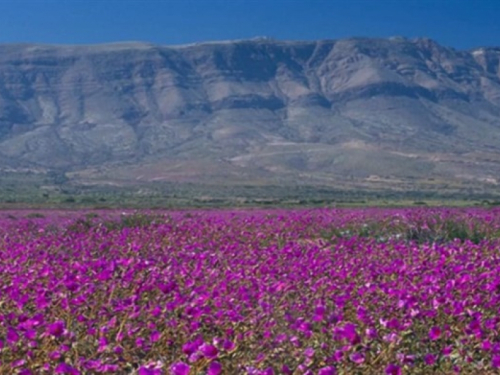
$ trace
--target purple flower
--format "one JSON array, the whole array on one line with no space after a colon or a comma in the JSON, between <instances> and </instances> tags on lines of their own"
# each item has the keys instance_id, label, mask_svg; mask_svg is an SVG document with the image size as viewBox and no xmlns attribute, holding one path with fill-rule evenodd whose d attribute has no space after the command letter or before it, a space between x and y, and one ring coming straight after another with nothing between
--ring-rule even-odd
<instances>
[{"instance_id":1,"label":"purple flower","mask_svg":"<svg viewBox=\"0 0 500 375\"><path fill-rule=\"evenodd\" d=\"M356 325L352 323L347 323L344 327L343 332L343 336L353 345L357 344L361 341L356 331Z\"/></svg>"},{"instance_id":2,"label":"purple flower","mask_svg":"<svg viewBox=\"0 0 500 375\"><path fill-rule=\"evenodd\" d=\"M101 337L100 339L99 337L98 343L99 345L97 351L99 353L101 353L107 350L108 341L107 341L106 337Z\"/></svg>"},{"instance_id":3,"label":"purple flower","mask_svg":"<svg viewBox=\"0 0 500 375\"><path fill-rule=\"evenodd\" d=\"M361 364L365 361L365 357L363 354L359 352L354 352L356 353L352 353L349 357L351 361L357 364Z\"/></svg>"},{"instance_id":4,"label":"purple flower","mask_svg":"<svg viewBox=\"0 0 500 375\"><path fill-rule=\"evenodd\" d=\"M79 375L80 373L80 371L79 371L73 367L63 362L58 365L55 370L55 374L60 374Z\"/></svg>"},{"instance_id":5,"label":"purple flower","mask_svg":"<svg viewBox=\"0 0 500 375\"><path fill-rule=\"evenodd\" d=\"M19 336L16 331L11 328L10 327L7 331L7 342L11 344L14 344L18 342L19 338Z\"/></svg>"},{"instance_id":6,"label":"purple flower","mask_svg":"<svg viewBox=\"0 0 500 375\"><path fill-rule=\"evenodd\" d=\"M61 352L58 350L57 350L50 352L49 355L48 355L51 360L59 360L57 359L61 358Z\"/></svg>"},{"instance_id":7,"label":"purple flower","mask_svg":"<svg viewBox=\"0 0 500 375\"><path fill-rule=\"evenodd\" d=\"M28 340L34 340L36 338L37 334L36 330L32 329L30 329L26 331L24 335Z\"/></svg>"},{"instance_id":8,"label":"purple flower","mask_svg":"<svg viewBox=\"0 0 500 375\"><path fill-rule=\"evenodd\" d=\"M183 345L182 348L183 353L189 356L190 355L196 351L200 345L197 341L192 341L194 342L188 342Z\"/></svg>"},{"instance_id":9,"label":"purple flower","mask_svg":"<svg viewBox=\"0 0 500 375\"><path fill-rule=\"evenodd\" d=\"M436 359L437 359L435 355L429 353L424 356L424 360L427 365L434 365L436 363Z\"/></svg>"},{"instance_id":10,"label":"purple flower","mask_svg":"<svg viewBox=\"0 0 500 375\"><path fill-rule=\"evenodd\" d=\"M119 369L119 365L113 364L105 364L101 366L100 369L101 372L112 372L114 373L118 371Z\"/></svg>"},{"instance_id":11,"label":"purple flower","mask_svg":"<svg viewBox=\"0 0 500 375\"><path fill-rule=\"evenodd\" d=\"M490 341L488 340L486 340L482 342L482 349L488 351L492 349L492 345Z\"/></svg>"},{"instance_id":12,"label":"purple flower","mask_svg":"<svg viewBox=\"0 0 500 375\"><path fill-rule=\"evenodd\" d=\"M214 345L208 344L204 343L206 344L202 344L199 349L205 358L212 359L217 358L218 354L218 350Z\"/></svg>"},{"instance_id":13,"label":"purple flower","mask_svg":"<svg viewBox=\"0 0 500 375\"><path fill-rule=\"evenodd\" d=\"M299 347L300 345L300 341L298 337L296 336L291 336L289 340L295 347Z\"/></svg>"},{"instance_id":14,"label":"purple flower","mask_svg":"<svg viewBox=\"0 0 500 375\"><path fill-rule=\"evenodd\" d=\"M162 374L162 370L153 368L153 369L143 366L141 366L138 370L138 375L160 375Z\"/></svg>"},{"instance_id":15,"label":"purple flower","mask_svg":"<svg viewBox=\"0 0 500 375\"><path fill-rule=\"evenodd\" d=\"M82 365L85 369L89 370L90 369L98 369L102 366L102 362L99 360L87 360L85 361L81 361L83 362Z\"/></svg>"},{"instance_id":16,"label":"purple flower","mask_svg":"<svg viewBox=\"0 0 500 375\"><path fill-rule=\"evenodd\" d=\"M57 321L54 323L49 325L47 330L49 334L55 337L59 337L63 335L65 329L65 325L63 321Z\"/></svg>"},{"instance_id":17,"label":"purple flower","mask_svg":"<svg viewBox=\"0 0 500 375\"><path fill-rule=\"evenodd\" d=\"M434 341L439 339L441 335L441 329L438 327L435 326L431 328L429 332L429 338Z\"/></svg>"},{"instance_id":18,"label":"purple flower","mask_svg":"<svg viewBox=\"0 0 500 375\"><path fill-rule=\"evenodd\" d=\"M135 341L135 345L139 348L143 348L145 343L145 339L142 337L137 337Z\"/></svg>"},{"instance_id":19,"label":"purple flower","mask_svg":"<svg viewBox=\"0 0 500 375\"><path fill-rule=\"evenodd\" d=\"M452 353L453 349L454 348L450 345L448 346L446 346L442 351L442 352L444 356L448 356Z\"/></svg>"},{"instance_id":20,"label":"purple flower","mask_svg":"<svg viewBox=\"0 0 500 375\"><path fill-rule=\"evenodd\" d=\"M264 370L260 372L260 375L274 375L275 373L273 368L271 367L269 367Z\"/></svg>"},{"instance_id":21,"label":"purple flower","mask_svg":"<svg viewBox=\"0 0 500 375\"><path fill-rule=\"evenodd\" d=\"M194 363L198 361L204 357L202 353L198 351L196 351L188 356L188 360L190 363Z\"/></svg>"},{"instance_id":22,"label":"purple flower","mask_svg":"<svg viewBox=\"0 0 500 375\"><path fill-rule=\"evenodd\" d=\"M337 373L335 368L331 366L327 366L329 367L324 367L319 370L318 375L336 375Z\"/></svg>"},{"instance_id":23,"label":"purple flower","mask_svg":"<svg viewBox=\"0 0 500 375\"><path fill-rule=\"evenodd\" d=\"M500 368L500 355L494 355L492 358L492 367L497 369Z\"/></svg>"},{"instance_id":24,"label":"purple flower","mask_svg":"<svg viewBox=\"0 0 500 375\"><path fill-rule=\"evenodd\" d=\"M189 375L190 370L190 366L187 364L183 362L177 362L173 364L170 366L171 375Z\"/></svg>"},{"instance_id":25,"label":"purple flower","mask_svg":"<svg viewBox=\"0 0 500 375\"><path fill-rule=\"evenodd\" d=\"M387 328L397 330L399 330L400 326L400 323L398 319L394 318L392 319L390 319L387 323Z\"/></svg>"},{"instance_id":26,"label":"purple flower","mask_svg":"<svg viewBox=\"0 0 500 375\"><path fill-rule=\"evenodd\" d=\"M23 366L26 362L26 360L24 359L20 359L15 361L14 361L11 366L15 368L18 367Z\"/></svg>"},{"instance_id":27,"label":"purple flower","mask_svg":"<svg viewBox=\"0 0 500 375\"><path fill-rule=\"evenodd\" d=\"M397 343L400 339L400 337L395 333L390 333L388 334L383 336L383 340L390 343Z\"/></svg>"},{"instance_id":28,"label":"purple flower","mask_svg":"<svg viewBox=\"0 0 500 375\"><path fill-rule=\"evenodd\" d=\"M121 354L124 352L123 348L120 346L116 346L113 350L113 352L120 355Z\"/></svg>"},{"instance_id":29,"label":"purple flower","mask_svg":"<svg viewBox=\"0 0 500 375\"><path fill-rule=\"evenodd\" d=\"M313 348L309 347L304 350L304 355L309 358L314 356L315 352L315 350Z\"/></svg>"},{"instance_id":30,"label":"purple flower","mask_svg":"<svg viewBox=\"0 0 500 375\"><path fill-rule=\"evenodd\" d=\"M365 330L366 336L373 340L374 339L376 339L378 335L378 332L376 328L368 328Z\"/></svg>"},{"instance_id":31,"label":"purple flower","mask_svg":"<svg viewBox=\"0 0 500 375\"><path fill-rule=\"evenodd\" d=\"M225 351L230 352L234 350L235 348L235 344L231 340L227 339L223 341L222 347Z\"/></svg>"},{"instance_id":32,"label":"purple flower","mask_svg":"<svg viewBox=\"0 0 500 375\"><path fill-rule=\"evenodd\" d=\"M402 373L402 371L400 367L394 364L390 364L386 367L385 372L388 375L401 375Z\"/></svg>"},{"instance_id":33,"label":"purple flower","mask_svg":"<svg viewBox=\"0 0 500 375\"><path fill-rule=\"evenodd\" d=\"M161 337L161 333L158 331L153 331L150 335L150 341L153 343L157 342L160 338Z\"/></svg>"},{"instance_id":34,"label":"purple flower","mask_svg":"<svg viewBox=\"0 0 500 375\"><path fill-rule=\"evenodd\" d=\"M219 362L215 361L214 361L209 364L207 371L207 375L218 375L222 373L222 366Z\"/></svg>"},{"instance_id":35,"label":"purple flower","mask_svg":"<svg viewBox=\"0 0 500 375\"><path fill-rule=\"evenodd\" d=\"M320 304L315 307L315 314L320 315L324 315L326 311L326 307L325 306Z\"/></svg>"},{"instance_id":36,"label":"purple flower","mask_svg":"<svg viewBox=\"0 0 500 375\"><path fill-rule=\"evenodd\" d=\"M344 358L344 352L341 350L336 350L333 356L333 360L336 362L341 362Z\"/></svg>"}]
</instances>

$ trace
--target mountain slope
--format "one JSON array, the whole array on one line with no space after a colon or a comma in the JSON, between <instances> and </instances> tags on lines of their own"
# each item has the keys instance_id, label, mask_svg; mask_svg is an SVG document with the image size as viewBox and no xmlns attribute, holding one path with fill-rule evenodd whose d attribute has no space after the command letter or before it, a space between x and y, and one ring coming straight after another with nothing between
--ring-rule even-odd
<instances>
[{"instance_id":1,"label":"mountain slope","mask_svg":"<svg viewBox=\"0 0 500 375\"><path fill-rule=\"evenodd\" d=\"M471 51L459 51L441 46L429 39L371 39L358 38L337 41L287 42L261 39L176 46L159 46L142 43L124 43L86 46L0 45L0 163L3 167L59 169L74 172L73 177L148 181L175 180L204 181L208 179L233 180L294 181L299 178L333 182L339 179L400 178L437 178L445 180L474 180L495 183L500 170L500 48L481 48Z\"/></svg>"}]
</instances>

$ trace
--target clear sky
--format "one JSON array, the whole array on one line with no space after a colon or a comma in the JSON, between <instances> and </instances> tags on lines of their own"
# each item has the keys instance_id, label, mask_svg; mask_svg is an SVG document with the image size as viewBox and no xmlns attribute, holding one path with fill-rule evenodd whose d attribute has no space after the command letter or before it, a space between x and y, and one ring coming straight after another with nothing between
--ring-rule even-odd
<instances>
[{"instance_id":1,"label":"clear sky","mask_svg":"<svg viewBox=\"0 0 500 375\"><path fill-rule=\"evenodd\" d=\"M385 37L391 36L429 37L444 45L464 49L481 46L500 46L500 0L0 0L0 43L27 42L77 44L87 44L122 41L143 41L161 44L179 44L203 41L249 38L261 36L290 40L334 39L354 36Z\"/></svg>"}]
</instances>

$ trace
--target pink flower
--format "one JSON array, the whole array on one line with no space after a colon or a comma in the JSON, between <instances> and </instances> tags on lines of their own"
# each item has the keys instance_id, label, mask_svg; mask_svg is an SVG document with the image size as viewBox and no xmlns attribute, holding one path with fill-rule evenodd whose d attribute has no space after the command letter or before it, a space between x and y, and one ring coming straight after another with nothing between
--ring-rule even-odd
<instances>
[{"instance_id":1,"label":"pink flower","mask_svg":"<svg viewBox=\"0 0 500 375\"><path fill-rule=\"evenodd\" d=\"M365 331L367 337L368 337L373 340L377 338L378 334L377 330L374 328L367 328Z\"/></svg>"},{"instance_id":2,"label":"pink flower","mask_svg":"<svg viewBox=\"0 0 500 375\"><path fill-rule=\"evenodd\" d=\"M349 358L350 358L351 361L357 364L362 364L365 360L365 358L363 354L358 352L354 352L356 353L352 353Z\"/></svg>"},{"instance_id":3,"label":"pink flower","mask_svg":"<svg viewBox=\"0 0 500 375\"><path fill-rule=\"evenodd\" d=\"M219 362L215 361L212 361L208 367L207 374L208 375L220 375L222 372L222 366Z\"/></svg>"},{"instance_id":4,"label":"pink flower","mask_svg":"<svg viewBox=\"0 0 500 375\"><path fill-rule=\"evenodd\" d=\"M198 361L203 358L203 354L201 352L197 351L188 356L188 360L190 363L194 363Z\"/></svg>"},{"instance_id":5,"label":"pink flower","mask_svg":"<svg viewBox=\"0 0 500 375\"><path fill-rule=\"evenodd\" d=\"M309 347L304 350L304 355L309 358L309 357L313 357L315 353L314 349L310 347Z\"/></svg>"},{"instance_id":6,"label":"pink flower","mask_svg":"<svg viewBox=\"0 0 500 375\"><path fill-rule=\"evenodd\" d=\"M390 364L386 367L385 372L388 375L401 375L402 373L402 371L400 367L394 364Z\"/></svg>"},{"instance_id":7,"label":"pink flower","mask_svg":"<svg viewBox=\"0 0 500 375\"><path fill-rule=\"evenodd\" d=\"M63 362L57 366L55 370L55 374L77 375L80 375L80 371L79 371L73 367Z\"/></svg>"},{"instance_id":8,"label":"pink flower","mask_svg":"<svg viewBox=\"0 0 500 375\"><path fill-rule=\"evenodd\" d=\"M319 370L318 375L336 375L337 373L335 368L331 366L327 366L329 367L324 367Z\"/></svg>"},{"instance_id":9,"label":"pink flower","mask_svg":"<svg viewBox=\"0 0 500 375\"><path fill-rule=\"evenodd\" d=\"M424 360L427 365L434 365L436 362L436 356L430 353L425 355Z\"/></svg>"},{"instance_id":10,"label":"pink flower","mask_svg":"<svg viewBox=\"0 0 500 375\"><path fill-rule=\"evenodd\" d=\"M214 345L208 344L203 344L199 349L205 358L212 359L217 358L218 354L218 350Z\"/></svg>"},{"instance_id":11,"label":"pink flower","mask_svg":"<svg viewBox=\"0 0 500 375\"><path fill-rule=\"evenodd\" d=\"M26 365L26 360L24 359L19 359L21 360L14 361L11 366L15 368L15 367L19 367L24 365L25 363Z\"/></svg>"},{"instance_id":12,"label":"pink flower","mask_svg":"<svg viewBox=\"0 0 500 375\"><path fill-rule=\"evenodd\" d=\"M268 368L260 372L261 375L274 375L275 373L273 369L274 368L269 367Z\"/></svg>"},{"instance_id":13,"label":"pink flower","mask_svg":"<svg viewBox=\"0 0 500 375\"><path fill-rule=\"evenodd\" d=\"M7 332L7 342L11 344L14 344L18 342L19 338L19 336L16 331L11 328L9 328Z\"/></svg>"},{"instance_id":14,"label":"pink flower","mask_svg":"<svg viewBox=\"0 0 500 375\"><path fill-rule=\"evenodd\" d=\"M146 366L141 366L138 371L138 375L160 375L163 373L161 369L152 368L144 367Z\"/></svg>"},{"instance_id":15,"label":"pink flower","mask_svg":"<svg viewBox=\"0 0 500 375\"><path fill-rule=\"evenodd\" d=\"M325 306L321 305L319 305L315 308L313 320L316 321L321 321L325 318L324 317L326 310Z\"/></svg>"},{"instance_id":16,"label":"pink flower","mask_svg":"<svg viewBox=\"0 0 500 375\"><path fill-rule=\"evenodd\" d=\"M161 333L157 331L153 331L150 335L150 341L153 343L157 342L160 338L161 337Z\"/></svg>"},{"instance_id":17,"label":"pink flower","mask_svg":"<svg viewBox=\"0 0 500 375\"><path fill-rule=\"evenodd\" d=\"M190 366L183 362L176 362L170 367L171 375L189 375L190 370Z\"/></svg>"},{"instance_id":18,"label":"pink flower","mask_svg":"<svg viewBox=\"0 0 500 375\"><path fill-rule=\"evenodd\" d=\"M336 350L332 358L333 360L337 362L341 362L344 358L344 352L341 350Z\"/></svg>"},{"instance_id":19,"label":"pink flower","mask_svg":"<svg viewBox=\"0 0 500 375\"><path fill-rule=\"evenodd\" d=\"M494 355L492 358L492 367L497 369L500 368L500 355Z\"/></svg>"},{"instance_id":20,"label":"pink flower","mask_svg":"<svg viewBox=\"0 0 500 375\"><path fill-rule=\"evenodd\" d=\"M193 342L188 342L183 345L182 348L183 353L189 356L190 355L195 352L199 347L200 345L201 344L196 341L191 341Z\"/></svg>"},{"instance_id":21,"label":"pink flower","mask_svg":"<svg viewBox=\"0 0 500 375\"><path fill-rule=\"evenodd\" d=\"M448 346L446 346L442 351L442 352L444 356L448 356L452 353L453 349L454 348L450 345Z\"/></svg>"},{"instance_id":22,"label":"pink flower","mask_svg":"<svg viewBox=\"0 0 500 375\"><path fill-rule=\"evenodd\" d=\"M56 350L51 352L50 351L49 355L48 355L51 360L58 360L61 356L61 352L58 350Z\"/></svg>"},{"instance_id":23,"label":"pink flower","mask_svg":"<svg viewBox=\"0 0 500 375\"><path fill-rule=\"evenodd\" d=\"M49 334L55 337L59 337L63 335L65 327L65 323L62 321L56 321L56 322L50 325L49 325L47 330Z\"/></svg>"},{"instance_id":24,"label":"pink flower","mask_svg":"<svg viewBox=\"0 0 500 375\"><path fill-rule=\"evenodd\" d=\"M441 335L441 329L438 327L435 326L431 328L429 332L429 338L434 341L439 339Z\"/></svg>"},{"instance_id":25,"label":"pink flower","mask_svg":"<svg viewBox=\"0 0 500 375\"><path fill-rule=\"evenodd\" d=\"M483 341L482 345L482 349L488 351L492 349L492 345L490 341L488 340L484 340L486 341Z\"/></svg>"},{"instance_id":26,"label":"pink flower","mask_svg":"<svg viewBox=\"0 0 500 375\"><path fill-rule=\"evenodd\" d=\"M235 343L230 340L226 339L226 341L225 339L222 345L222 348L226 351L230 352L234 350L235 348Z\"/></svg>"}]
</instances>

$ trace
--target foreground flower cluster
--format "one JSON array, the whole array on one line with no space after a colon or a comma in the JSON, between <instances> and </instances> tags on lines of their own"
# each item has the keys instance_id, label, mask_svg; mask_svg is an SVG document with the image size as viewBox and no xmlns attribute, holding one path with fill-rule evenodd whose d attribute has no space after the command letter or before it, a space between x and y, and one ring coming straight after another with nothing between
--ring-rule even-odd
<instances>
[{"instance_id":1,"label":"foreground flower cluster","mask_svg":"<svg viewBox=\"0 0 500 375\"><path fill-rule=\"evenodd\" d=\"M97 214L50 212L30 216L22 212L3 213L0 223L0 374L96 374L100 373L193 375L198 374L365 374L496 373L500 367L500 210L428 210L336 210L171 212L158 214L108 213Z\"/></svg>"}]
</instances>

